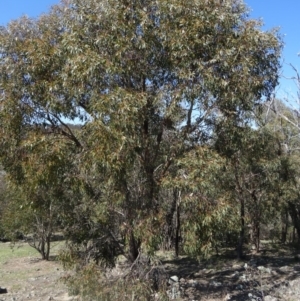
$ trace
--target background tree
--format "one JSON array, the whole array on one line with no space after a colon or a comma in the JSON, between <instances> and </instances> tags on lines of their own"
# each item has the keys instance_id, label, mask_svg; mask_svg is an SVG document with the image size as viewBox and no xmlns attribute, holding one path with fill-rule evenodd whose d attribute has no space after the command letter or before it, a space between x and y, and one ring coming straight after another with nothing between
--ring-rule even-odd
<instances>
[{"instance_id":1,"label":"background tree","mask_svg":"<svg viewBox=\"0 0 300 301\"><path fill-rule=\"evenodd\" d=\"M277 142L277 148L281 158L280 179L280 183L277 184L278 199L277 201L281 215L282 225L281 238L282 242L286 242L288 227L290 218L295 230L296 229L299 238L299 222L298 211L299 203L298 188L299 176L298 172L299 158L299 130L297 126L297 112L292 108L287 106L283 101L276 99L272 99L272 101L266 104L266 106L263 121L266 128L271 132L272 132Z\"/></svg>"},{"instance_id":2,"label":"background tree","mask_svg":"<svg viewBox=\"0 0 300 301\"><path fill-rule=\"evenodd\" d=\"M7 177L8 185L6 197L10 200L4 209L2 220L7 232L13 238L15 231L24 235L30 235L29 244L38 250L41 254L43 259L48 260L50 255L50 247L51 239L55 231L62 230L64 216L66 208L70 209L68 194L69 186L66 180L72 167L72 163L64 143L58 140L54 137L44 137L35 132L34 136L30 137L29 144L25 142L22 146L22 159L17 161L19 174L17 178L12 174L8 173ZM27 132L28 136L33 134Z\"/></svg>"},{"instance_id":3,"label":"background tree","mask_svg":"<svg viewBox=\"0 0 300 301\"><path fill-rule=\"evenodd\" d=\"M238 226L238 213L235 207L230 203L230 197L229 192L221 188L221 179L224 175L225 164L225 160L218 155L213 148L203 146L195 149L186 154L176 162L176 171L175 175L169 174L164 183L164 187L175 186L177 195L175 199L178 203L177 222L180 226L180 247L188 254L192 256L206 255L213 250L217 251L227 239L226 234L237 232Z\"/></svg>"}]
</instances>

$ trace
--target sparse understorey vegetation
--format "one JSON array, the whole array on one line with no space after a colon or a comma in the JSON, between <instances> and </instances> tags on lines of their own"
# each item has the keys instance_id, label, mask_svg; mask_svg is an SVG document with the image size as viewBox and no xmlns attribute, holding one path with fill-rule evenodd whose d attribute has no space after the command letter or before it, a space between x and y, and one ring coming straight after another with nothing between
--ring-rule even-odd
<instances>
[{"instance_id":1,"label":"sparse understorey vegetation","mask_svg":"<svg viewBox=\"0 0 300 301\"><path fill-rule=\"evenodd\" d=\"M259 255L262 240L292 245L293 251L300 248L299 156L300 144L299 112L274 96L274 90L278 83L282 42L279 31L262 31L260 21L249 19L246 5L240 0L134 0L65 0L37 19L23 17L0 28L0 161L2 166L0 186L0 238L11 240L27 237L29 244L37 250L45 260L49 260L54 233L60 233L66 244L59 257L66 268L75 268L76 273L65 280L87 300L97 297L106 300L166 300L177 297L166 293L170 281L164 265L156 257L157 251L173 252L176 259L184 256L199 260L220 254L229 249L234 250L237 259L243 261L251 248ZM120 277L107 277L122 257L126 272Z\"/></svg>"}]
</instances>

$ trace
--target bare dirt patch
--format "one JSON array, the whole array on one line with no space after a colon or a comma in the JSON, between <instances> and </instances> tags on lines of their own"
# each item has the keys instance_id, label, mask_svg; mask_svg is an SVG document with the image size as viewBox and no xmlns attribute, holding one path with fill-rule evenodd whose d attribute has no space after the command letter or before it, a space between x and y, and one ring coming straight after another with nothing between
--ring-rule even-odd
<instances>
[{"instance_id":1,"label":"bare dirt patch","mask_svg":"<svg viewBox=\"0 0 300 301\"><path fill-rule=\"evenodd\" d=\"M24 249L29 251L26 253L32 253L28 256L23 256L18 254L17 250L11 249L11 254L9 257L9 244L0 244L0 248L3 252L0 255L0 273L0 286L7 289L7 294L0 294L0 300L7 301L29 300L34 301L59 300L61 301L68 300L73 300L74 298L68 296L66 287L61 280L61 278L65 273L59 263L53 259L49 261L41 260L38 253L29 250L28 246L24 245L18 245L17 248L24 248L20 251L24 253Z\"/></svg>"},{"instance_id":2,"label":"bare dirt patch","mask_svg":"<svg viewBox=\"0 0 300 301\"><path fill-rule=\"evenodd\" d=\"M299 256L287 248L281 246L278 250L265 248L260 254L249 254L244 261L238 261L227 255L213 257L209 260L199 262L186 257L174 259L166 253L157 254L168 274L175 279L174 287L168 286L170 300L181 300L190 301L194 300L219 301L231 300L236 301L300 301L300 265ZM33 251L25 244L18 247L12 252L8 244L0 244L0 287L7 288L8 293L0 295L0 301L21 301L25 300L38 301L45 301L52 300L63 301L80 300L78 298L68 295L68 290L61 279L67 274L56 259L48 261L41 260L39 254ZM115 268L110 274L113 278ZM121 268L119 272L121 273L126 271Z\"/></svg>"}]
</instances>

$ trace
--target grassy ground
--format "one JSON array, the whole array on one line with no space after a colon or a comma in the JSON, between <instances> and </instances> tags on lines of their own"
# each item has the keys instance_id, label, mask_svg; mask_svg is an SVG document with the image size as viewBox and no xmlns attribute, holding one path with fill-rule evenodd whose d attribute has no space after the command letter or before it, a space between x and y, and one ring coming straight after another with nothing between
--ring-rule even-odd
<instances>
[{"instance_id":1,"label":"grassy ground","mask_svg":"<svg viewBox=\"0 0 300 301\"><path fill-rule=\"evenodd\" d=\"M41 255L33 248L26 243L22 242L14 244L8 243L0 243L0 287L6 287L9 293L1 295L1 300L30 300L34 301L43 300L69 300L67 297L67 290L60 279L64 273L62 267L56 259L56 256L65 243L61 241L59 242L53 242L50 255L51 259L48 261L41 260Z\"/></svg>"},{"instance_id":2,"label":"grassy ground","mask_svg":"<svg viewBox=\"0 0 300 301\"><path fill-rule=\"evenodd\" d=\"M19 243L15 244L7 243L3 243L1 244L0 245L0 265L5 264L9 259L16 258L33 256L35 257L39 256L38 252L27 244L21 244Z\"/></svg>"},{"instance_id":3,"label":"grassy ground","mask_svg":"<svg viewBox=\"0 0 300 301\"><path fill-rule=\"evenodd\" d=\"M40 254L33 248L26 243L22 242L12 243L8 242L6 243L0 243L0 265L4 263L8 260L13 258L30 257L40 257ZM61 241L59 242L53 242L51 246L51 250L50 255L52 258L56 256L61 248L62 248L64 244L65 243Z\"/></svg>"},{"instance_id":4,"label":"grassy ground","mask_svg":"<svg viewBox=\"0 0 300 301\"><path fill-rule=\"evenodd\" d=\"M196 261L185 256L174 258L173 252L158 252L157 256L169 276L177 276L180 281L181 296L178 300L198 300L221 301L225 300L240 301L262 300L264 296L276 297L279 301L300 301L300 261L297 257L298 253L288 246L269 244L265 241L262 245L262 252L257 254L249 252L245 260L241 261L236 260L233 251L222 250L221 255L212 257L207 260ZM65 274L59 262L55 260L55 256L64 245L63 241L52 243L51 261L42 261L40 254L26 243L18 243L13 246L9 243L0 243L0 286L7 288L9 293L1 296L1 300L29 300L33 301L52 300L73 300L67 293L67 289L60 280ZM116 269L117 274L124 272L121 261ZM259 269L263 266L267 271Z\"/></svg>"}]
</instances>

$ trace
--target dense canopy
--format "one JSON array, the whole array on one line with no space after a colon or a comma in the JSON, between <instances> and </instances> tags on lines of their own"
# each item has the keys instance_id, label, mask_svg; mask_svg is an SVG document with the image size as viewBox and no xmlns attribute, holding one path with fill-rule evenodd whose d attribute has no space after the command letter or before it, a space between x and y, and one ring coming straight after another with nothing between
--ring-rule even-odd
<instances>
[{"instance_id":1,"label":"dense canopy","mask_svg":"<svg viewBox=\"0 0 300 301\"><path fill-rule=\"evenodd\" d=\"M260 21L248 19L247 6L239 0L65 0L37 19L23 17L0 29L0 158L10 186L16 192L6 204L7 212L15 211L16 206L27 211L27 233L36 227L36 216L40 217L38 226L47 225L41 239L47 244L54 231L63 231L71 254L77 258L93 259L98 263L113 265L118 255L122 254L133 263L141 252L153 252L160 248L174 248L177 256L181 250L196 257L232 239L238 244L240 257L245 237L245 223L253 220L254 241L259 249L259 224L273 208L270 202L280 195L275 193L281 180L282 157L278 155L280 142L270 127L262 126L261 117L267 115L260 105L270 98L277 84L280 65L281 39L277 31L262 31Z\"/></svg>"}]
</instances>

